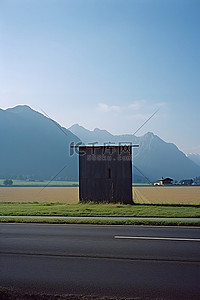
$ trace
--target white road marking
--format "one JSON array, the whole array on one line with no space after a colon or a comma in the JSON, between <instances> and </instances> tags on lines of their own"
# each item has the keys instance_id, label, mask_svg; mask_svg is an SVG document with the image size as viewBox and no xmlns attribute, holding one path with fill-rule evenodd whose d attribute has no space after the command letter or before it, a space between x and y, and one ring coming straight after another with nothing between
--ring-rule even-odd
<instances>
[{"instance_id":1,"label":"white road marking","mask_svg":"<svg viewBox=\"0 0 200 300\"><path fill-rule=\"evenodd\" d=\"M163 240L180 241L191 241L200 242L200 239L196 238L181 238L165 237L156 237L134 236L114 236L115 239L134 239L151 240Z\"/></svg>"}]
</instances>

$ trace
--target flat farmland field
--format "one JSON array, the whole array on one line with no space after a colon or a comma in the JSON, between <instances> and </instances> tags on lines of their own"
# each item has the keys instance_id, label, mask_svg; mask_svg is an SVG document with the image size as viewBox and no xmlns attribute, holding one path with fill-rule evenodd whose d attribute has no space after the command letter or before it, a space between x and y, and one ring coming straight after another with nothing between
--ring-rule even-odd
<instances>
[{"instance_id":1,"label":"flat farmland field","mask_svg":"<svg viewBox=\"0 0 200 300\"><path fill-rule=\"evenodd\" d=\"M181 204L196 205L200 205L200 186L152 186L148 187L137 187L133 188L133 192L134 202L140 204Z\"/></svg>"},{"instance_id":2,"label":"flat farmland field","mask_svg":"<svg viewBox=\"0 0 200 300\"><path fill-rule=\"evenodd\" d=\"M0 190L0 202L37 202L44 203L48 202L55 203L59 202L60 203L66 203L71 204L78 203L78 187L48 187L42 190L42 188L40 187L1 187Z\"/></svg>"},{"instance_id":3,"label":"flat farmland field","mask_svg":"<svg viewBox=\"0 0 200 300\"><path fill-rule=\"evenodd\" d=\"M0 202L38 202L43 203L47 202L56 203L64 203L73 204L78 203L78 187L48 187L41 191L41 187L0 187ZM149 186L151 187L137 187L133 188L133 192L134 202L138 204L181 204L196 205L200 205L200 186L191 186L187 187L183 186L161 187L163 186L155 187Z\"/></svg>"}]
</instances>

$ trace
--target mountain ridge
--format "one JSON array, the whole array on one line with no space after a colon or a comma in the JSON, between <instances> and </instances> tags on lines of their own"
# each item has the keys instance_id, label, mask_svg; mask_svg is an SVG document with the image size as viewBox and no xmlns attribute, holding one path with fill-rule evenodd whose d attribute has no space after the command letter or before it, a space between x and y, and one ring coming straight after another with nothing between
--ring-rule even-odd
<instances>
[{"instance_id":1,"label":"mountain ridge","mask_svg":"<svg viewBox=\"0 0 200 300\"><path fill-rule=\"evenodd\" d=\"M4 110L0 109L0 139L1 143L0 152L1 161L0 168L0 178L27 178L46 179L50 180L58 173L57 180L78 180L78 156L70 146L73 141L74 144L82 142L87 145L90 142L98 142L103 145L106 142L139 144L139 148L133 148L133 165L138 168L133 171L136 180L144 183L144 178L143 174L152 181L156 181L162 177L171 177L175 180L179 180L185 178L193 178L200 175L200 167L193 162L172 143L167 143L151 131L140 137L128 134L120 135L113 135L106 130L97 128L91 131L77 124L73 125L67 129L63 127L57 122L45 116L39 112L26 105L20 105ZM61 169L65 169L60 173Z\"/></svg>"},{"instance_id":2,"label":"mountain ridge","mask_svg":"<svg viewBox=\"0 0 200 300\"><path fill-rule=\"evenodd\" d=\"M200 166L200 154L194 153L191 153L187 154L187 157L192 161L198 165Z\"/></svg>"},{"instance_id":3,"label":"mountain ridge","mask_svg":"<svg viewBox=\"0 0 200 300\"><path fill-rule=\"evenodd\" d=\"M2 143L0 150L0 155L3 159L0 166L0 174L1 178L13 177L29 177L43 179L50 179L56 175L65 165L69 165L62 173L62 177L71 180L77 179L77 158L69 154L71 141L77 142L81 141L76 136L66 129L64 129L67 135L63 135L62 128L56 121L58 128L49 118L27 106L19 105L19 106L0 111L0 139Z\"/></svg>"},{"instance_id":4,"label":"mountain ridge","mask_svg":"<svg viewBox=\"0 0 200 300\"><path fill-rule=\"evenodd\" d=\"M175 144L166 142L152 132L149 132L140 137L128 134L118 135L113 135L107 131L99 129L98 131L98 135L99 136L95 135L95 130L91 131L81 126L77 124L68 128L70 130L79 137L84 144L88 144L88 142L99 142L99 144L102 144L110 142L118 143L127 142L125 143L139 144L139 148L136 148L132 151L134 152L133 161L136 168L141 170L144 175L152 181L155 181L162 177L171 177L175 180L179 180L183 178L189 177L193 178L197 176L200 172L200 168L193 162L187 158L185 154L179 150ZM82 128L79 132L79 126ZM135 173L139 176L138 172ZM110 140L106 139L109 137Z\"/></svg>"}]
</instances>

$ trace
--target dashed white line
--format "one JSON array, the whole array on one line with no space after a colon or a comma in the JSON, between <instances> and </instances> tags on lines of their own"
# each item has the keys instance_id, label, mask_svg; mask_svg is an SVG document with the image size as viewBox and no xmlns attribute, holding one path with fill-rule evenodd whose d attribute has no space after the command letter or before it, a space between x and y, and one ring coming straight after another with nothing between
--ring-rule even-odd
<instances>
[{"instance_id":1,"label":"dashed white line","mask_svg":"<svg viewBox=\"0 0 200 300\"><path fill-rule=\"evenodd\" d=\"M196 238L181 238L165 237L152 237L148 236L150 237L144 236L114 236L115 239L133 239L150 240L162 240L179 241L185 241L200 242L200 239Z\"/></svg>"}]
</instances>

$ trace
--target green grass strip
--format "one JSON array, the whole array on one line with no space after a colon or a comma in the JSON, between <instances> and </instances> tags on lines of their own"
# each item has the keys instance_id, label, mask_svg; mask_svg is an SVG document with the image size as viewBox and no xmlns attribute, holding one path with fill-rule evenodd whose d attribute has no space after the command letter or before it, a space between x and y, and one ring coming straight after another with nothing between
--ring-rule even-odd
<instances>
[{"instance_id":1,"label":"green grass strip","mask_svg":"<svg viewBox=\"0 0 200 300\"><path fill-rule=\"evenodd\" d=\"M58 218L60 219L52 218L54 219L36 218L25 218L27 217L22 218L12 217L6 218L0 217L0 222L5 223L34 223L55 224L78 224L109 225L144 225L175 226L200 226L200 222L198 221L191 221L173 220L175 221L167 220L115 220L103 219L105 220L99 219L67 219L63 218L63 219Z\"/></svg>"},{"instance_id":2,"label":"green grass strip","mask_svg":"<svg viewBox=\"0 0 200 300\"><path fill-rule=\"evenodd\" d=\"M92 203L82 204L50 203L26 202L0 202L0 216L49 216L88 217L166 217L170 218L181 217L185 218L200 217L200 206L184 205L173 206L167 205L137 205L109 204L98 204Z\"/></svg>"}]
</instances>

